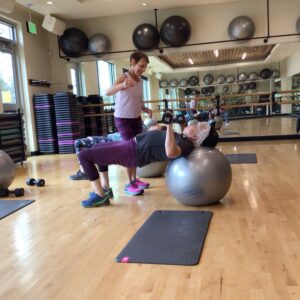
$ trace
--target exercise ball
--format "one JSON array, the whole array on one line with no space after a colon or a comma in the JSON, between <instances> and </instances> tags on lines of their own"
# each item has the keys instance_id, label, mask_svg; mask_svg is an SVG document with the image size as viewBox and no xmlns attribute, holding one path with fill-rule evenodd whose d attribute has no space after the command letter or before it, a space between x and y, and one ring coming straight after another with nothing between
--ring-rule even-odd
<instances>
[{"instance_id":1,"label":"exercise ball","mask_svg":"<svg viewBox=\"0 0 300 300\"><path fill-rule=\"evenodd\" d=\"M246 16L238 16L231 21L228 27L228 34L230 38L230 39L234 40L241 39L248 39L253 37L255 33L255 25L252 19Z\"/></svg>"},{"instance_id":2,"label":"exercise ball","mask_svg":"<svg viewBox=\"0 0 300 300\"><path fill-rule=\"evenodd\" d=\"M192 95L193 91L191 88L186 88L184 91L184 95L188 96L191 95Z\"/></svg>"},{"instance_id":3,"label":"exercise ball","mask_svg":"<svg viewBox=\"0 0 300 300\"><path fill-rule=\"evenodd\" d=\"M189 22L184 18L180 16L171 16L166 19L161 26L160 31L160 35L163 42L168 46L176 47L185 45L189 39L191 34L191 28Z\"/></svg>"},{"instance_id":4,"label":"exercise ball","mask_svg":"<svg viewBox=\"0 0 300 300\"><path fill-rule=\"evenodd\" d=\"M198 85L199 81L199 78L196 76L191 76L188 81L189 85L194 86Z\"/></svg>"},{"instance_id":5,"label":"exercise ball","mask_svg":"<svg viewBox=\"0 0 300 300\"><path fill-rule=\"evenodd\" d=\"M161 88L167 88L169 84L168 85L168 81L164 80L160 80L159 84Z\"/></svg>"},{"instance_id":6,"label":"exercise ball","mask_svg":"<svg viewBox=\"0 0 300 300\"><path fill-rule=\"evenodd\" d=\"M223 153L216 149L200 147L195 149L186 157L180 157L170 162L166 171L166 180L167 186L171 194L176 200L182 204L196 206L213 204L219 202L226 194L230 188L232 177L231 166Z\"/></svg>"},{"instance_id":7,"label":"exercise ball","mask_svg":"<svg viewBox=\"0 0 300 300\"><path fill-rule=\"evenodd\" d=\"M8 188L11 184L13 181L15 177L15 165L10 156L5 152L1 150L0 151L0 188Z\"/></svg>"},{"instance_id":8,"label":"exercise ball","mask_svg":"<svg viewBox=\"0 0 300 300\"><path fill-rule=\"evenodd\" d=\"M182 87L186 87L188 85L188 81L185 79L183 79L179 81L179 86Z\"/></svg>"},{"instance_id":9,"label":"exercise ball","mask_svg":"<svg viewBox=\"0 0 300 300\"><path fill-rule=\"evenodd\" d=\"M250 84L246 83L244 84L243 85L243 90L245 91L249 90L249 85Z\"/></svg>"},{"instance_id":10,"label":"exercise ball","mask_svg":"<svg viewBox=\"0 0 300 300\"><path fill-rule=\"evenodd\" d=\"M204 87L201 89L201 93L205 95L206 94L208 93L208 87Z\"/></svg>"},{"instance_id":11,"label":"exercise ball","mask_svg":"<svg viewBox=\"0 0 300 300\"><path fill-rule=\"evenodd\" d=\"M91 53L96 54L96 55L94 56L99 57L97 54L109 51L110 49L110 42L109 38L106 35L99 33L90 37L89 41L88 42L88 48Z\"/></svg>"},{"instance_id":12,"label":"exercise ball","mask_svg":"<svg viewBox=\"0 0 300 300\"><path fill-rule=\"evenodd\" d=\"M155 26L151 25L153 24L143 23L145 24L138 25L135 29L132 35L132 40L136 48L140 50L151 50L157 48L159 43L160 38L159 33Z\"/></svg>"},{"instance_id":13,"label":"exercise ball","mask_svg":"<svg viewBox=\"0 0 300 300\"><path fill-rule=\"evenodd\" d=\"M88 38L84 32L79 29L75 28L69 28L64 31L63 35L59 38L59 42L61 50L65 53L66 56L73 58L80 57L88 48Z\"/></svg>"},{"instance_id":14,"label":"exercise ball","mask_svg":"<svg viewBox=\"0 0 300 300\"><path fill-rule=\"evenodd\" d=\"M229 83L233 83L235 80L235 76L233 75L228 75L226 79L226 82Z\"/></svg>"},{"instance_id":15,"label":"exercise ball","mask_svg":"<svg viewBox=\"0 0 300 300\"><path fill-rule=\"evenodd\" d=\"M249 89L254 90L252 89L256 89L256 82L250 82L249 85Z\"/></svg>"},{"instance_id":16,"label":"exercise ball","mask_svg":"<svg viewBox=\"0 0 300 300\"><path fill-rule=\"evenodd\" d=\"M257 80L258 78L258 74L255 72L251 72L249 75L249 80Z\"/></svg>"},{"instance_id":17,"label":"exercise ball","mask_svg":"<svg viewBox=\"0 0 300 300\"><path fill-rule=\"evenodd\" d=\"M273 74L272 70L268 69L270 68L265 68L263 69L262 69L260 73L260 77L263 79L269 79L272 75Z\"/></svg>"},{"instance_id":18,"label":"exercise ball","mask_svg":"<svg viewBox=\"0 0 300 300\"><path fill-rule=\"evenodd\" d=\"M226 93L229 91L229 86L225 85L224 87L223 85L223 92Z\"/></svg>"},{"instance_id":19,"label":"exercise ball","mask_svg":"<svg viewBox=\"0 0 300 300\"><path fill-rule=\"evenodd\" d=\"M296 22L296 27L297 33L300 33L300 18L299 16Z\"/></svg>"},{"instance_id":20,"label":"exercise ball","mask_svg":"<svg viewBox=\"0 0 300 300\"><path fill-rule=\"evenodd\" d=\"M203 78L203 82L208 85L212 84L214 80L214 79L213 75L209 74L206 74Z\"/></svg>"},{"instance_id":21,"label":"exercise ball","mask_svg":"<svg viewBox=\"0 0 300 300\"><path fill-rule=\"evenodd\" d=\"M154 162L147 165L143 167L138 167L137 170L137 174L139 177L146 178L157 177L162 176L165 172L166 168L168 164L168 161L163 161L161 162Z\"/></svg>"},{"instance_id":22,"label":"exercise ball","mask_svg":"<svg viewBox=\"0 0 300 300\"><path fill-rule=\"evenodd\" d=\"M215 87L213 86L209 86L208 88L208 92L209 94L213 94L215 91Z\"/></svg>"},{"instance_id":23,"label":"exercise ball","mask_svg":"<svg viewBox=\"0 0 300 300\"><path fill-rule=\"evenodd\" d=\"M146 118L143 123L148 130L149 128L150 127L157 124L157 120L152 118Z\"/></svg>"},{"instance_id":24,"label":"exercise ball","mask_svg":"<svg viewBox=\"0 0 300 300\"><path fill-rule=\"evenodd\" d=\"M217 78L217 83L219 84L223 84L224 83L226 79L224 75L219 75Z\"/></svg>"},{"instance_id":25,"label":"exercise ball","mask_svg":"<svg viewBox=\"0 0 300 300\"><path fill-rule=\"evenodd\" d=\"M238 80L241 81L246 81L248 78L247 74L244 72L242 72L238 74Z\"/></svg>"},{"instance_id":26,"label":"exercise ball","mask_svg":"<svg viewBox=\"0 0 300 300\"><path fill-rule=\"evenodd\" d=\"M171 81L170 79L170 87L177 87L178 85L178 81L176 79L172 79Z\"/></svg>"}]
</instances>

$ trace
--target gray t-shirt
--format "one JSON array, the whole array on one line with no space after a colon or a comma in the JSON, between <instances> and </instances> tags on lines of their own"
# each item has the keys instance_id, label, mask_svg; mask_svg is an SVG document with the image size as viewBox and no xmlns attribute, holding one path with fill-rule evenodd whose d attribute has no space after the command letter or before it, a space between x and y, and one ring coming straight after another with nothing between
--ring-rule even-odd
<instances>
[{"instance_id":1,"label":"gray t-shirt","mask_svg":"<svg viewBox=\"0 0 300 300\"><path fill-rule=\"evenodd\" d=\"M167 157L165 149L166 131L154 130L143 133L136 135L137 147L137 166L142 167L150 163L157 161L165 161L171 159ZM194 149L193 143L189 140L178 133L174 133L175 135L176 144L181 148L182 152L182 156L187 155Z\"/></svg>"}]
</instances>

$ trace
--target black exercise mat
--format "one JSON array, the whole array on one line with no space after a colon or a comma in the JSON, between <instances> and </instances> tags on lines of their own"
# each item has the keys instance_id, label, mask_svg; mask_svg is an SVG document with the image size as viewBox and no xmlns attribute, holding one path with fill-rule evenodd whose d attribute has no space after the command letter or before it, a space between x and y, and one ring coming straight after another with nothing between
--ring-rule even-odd
<instances>
[{"instance_id":1,"label":"black exercise mat","mask_svg":"<svg viewBox=\"0 0 300 300\"><path fill-rule=\"evenodd\" d=\"M129 263L166 264L171 265L195 265L199 263L200 257L212 215L212 213L207 211L155 211L142 226L116 258L116 262Z\"/></svg>"},{"instance_id":2,"label":"black exercise mat","mask_svg":"<svg viewBox=\"0 0 300 300\"><path fill-rule=\"evenodd\" d=\"M257 158L255 153L243 153L241 154L225 154L225 155L228 160L230 164L246 164L257 163Z\"/></svg>"},{"instance_id":3,"label":"black exercise mat","mask_svg":"<svg viewBox=\"0 0 300 300\"><path fill-rule=\"evenodd\" d=\"M28 205L34 202L36 200L0 200L0 219L2 219L11 214Z\"/></svg>"}]
</instances>

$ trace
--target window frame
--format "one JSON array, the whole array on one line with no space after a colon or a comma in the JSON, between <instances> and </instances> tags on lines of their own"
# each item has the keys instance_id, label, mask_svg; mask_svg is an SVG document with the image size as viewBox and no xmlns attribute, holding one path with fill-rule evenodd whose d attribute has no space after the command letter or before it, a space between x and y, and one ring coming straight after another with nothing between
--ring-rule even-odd
<instances>
[{"instance_id":1,"label":"window frame","mask_svg":"<svg viewBox=\"0 0 300 300\"><path fill-rule=\"evenodd\" d=\"M17 44L17 25L8 21L4 20L0 18L0 23L8 26L12 28L12 31L13 39L9 39L2 37L0 37L0 52L10 54L12 59L12 67L14 82L14 86L16 101L16 103L2 103L4 112L15 111L17 111L20 106L20 84L18 63Z\"/></svg>"}]
</instances>

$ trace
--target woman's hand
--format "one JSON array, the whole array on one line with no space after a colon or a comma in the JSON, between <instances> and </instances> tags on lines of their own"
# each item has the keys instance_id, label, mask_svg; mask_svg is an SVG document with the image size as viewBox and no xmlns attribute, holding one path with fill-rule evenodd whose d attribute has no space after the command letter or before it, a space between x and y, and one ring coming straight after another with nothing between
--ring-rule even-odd
<instances>
[{"instance_id":1,"label":"woman's hand","mask_svg":"<svg viewBox=\"0 0 300 300\"><path fill-rule=\"evenodd\" d=\"M150 108L144 107L142 108L143 112L147 113L149 116L149 118L152 118L152 110Z\"/></svg>"}]
</instances>

